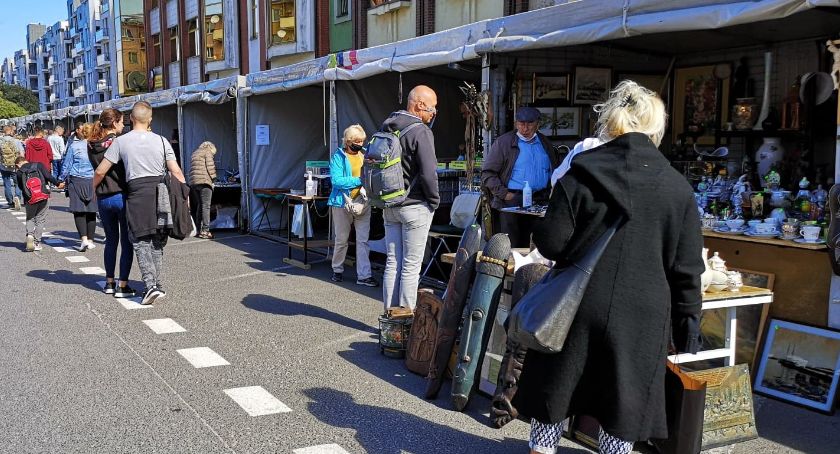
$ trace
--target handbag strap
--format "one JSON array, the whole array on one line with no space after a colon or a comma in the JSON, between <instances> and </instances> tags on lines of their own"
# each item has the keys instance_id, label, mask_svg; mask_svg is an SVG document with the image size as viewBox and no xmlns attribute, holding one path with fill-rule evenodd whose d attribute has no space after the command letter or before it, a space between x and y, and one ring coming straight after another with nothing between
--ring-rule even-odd
<instances>
[{"instance_id":1,"label":"handbag strap","mask_svg":"<svg viewBox=\"0 0 840 454\"><path fill-rule=\"evenodd\" d=\"M626 217L622 214L610 225L590 247L585 255L572 264L574 266L589 274L593 273L594 269L603 253L606 249L616 232L626 220Z\"/></svg>"}]
</instances>

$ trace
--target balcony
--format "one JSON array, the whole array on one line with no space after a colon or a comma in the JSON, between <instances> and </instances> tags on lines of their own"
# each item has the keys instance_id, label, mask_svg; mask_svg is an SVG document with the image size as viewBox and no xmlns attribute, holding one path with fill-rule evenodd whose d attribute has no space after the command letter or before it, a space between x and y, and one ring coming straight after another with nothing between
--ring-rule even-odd
<instances>
[{"instance_id":1,"label":"balcony","mask_svg":"<svg viewBox=\"0 0 840 454\"><path fill-rule=\"evenodd\" d=\"M110 61L107 54L100 54L98 55L97 56L97 68L102 68L110 66Z\"/></svg>"},{"instance_id":2,"label":"balcony","mask_svg":"<svg viewBox=\"0 0 840 454\"><path fill-rule=\"evenodd\" d=\"M110 91L110 88L106 79L98 79L96 88L98 92L106 92Z\"/></svg>"},{"instance_id":3,"label":"balcony","mask_svg":"<svg viewBox=\"0 0 840 454\"><path fill-rule=\"evenodd\" d=\"M51 74L48 78L47 80L47 84L48 86L52 86L55 85L56 81L55 76Z\"/></svg>"},{"instance_id":4,"label":"balcony","mask_svg":"<svg viewBox=\"0 0 840 454\"><path fill-rule=\"evenodd\" d=\"M82 97L86 95L85 88L84 86L79 86L73 90L73 96L77 98Z\"/></svg>"},{"instance_id":5,"label":"balcony","mask_svg":"<svg viewBox=\"0 0 840 454\"><path fill-rule=\"evenodd\" d=\"M75 56L80 55L83 51L84 47L83 47L81 42L79 42L75 44L73 48L73 56Z\"/></svg>"},{"instance_id":6,"label":"balcony","mask_svg":"<svg viewBox=\"0 0 840 454\"><path fill-rule=\"evenodd\" d=\"M51 104L53 104L56 102L57 98L56 94L54 93L53 93L49 95L49 101L47 101Z\"/></svg>"},{"instance_id":7,"label":"balcony","mask_svg":"<svg viewBox=\"0 0 840 454\"><path fill-rule=\"evenodd\" d=\"M99 44L103 44L109 41L109 35L107 34L105 29L101 29L95 32L95 43Z\"/></svg>"},{"instance_id":8,"label":"balcony","mask_svg":"<svg viewBox=\"0 0 840 454\"><path fill-rule=\"evenodd\" d=\"M85 69L83 64L79 64L72 70L71 74L73 78L83 77L85 73Z\"/></svg>"}]
</instances>

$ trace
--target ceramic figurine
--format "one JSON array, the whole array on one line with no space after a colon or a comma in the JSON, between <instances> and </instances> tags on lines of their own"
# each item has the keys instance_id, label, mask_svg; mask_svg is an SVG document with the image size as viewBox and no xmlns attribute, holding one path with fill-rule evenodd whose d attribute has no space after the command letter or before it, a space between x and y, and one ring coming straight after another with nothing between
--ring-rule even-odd
<instances>
[{"instance_id":1,"label":"ceramic figurine","mask_svg":"<svg viewBox=\"0 0 840 454\"><path fill-rule=\"evenodd\" d=\"M715 252L713 257L708 260L710 268L716 271L724 272L728 271L725 265L725 261L720 257L718 252Z\"/></svg>"},{"instance_id":2,"label":"ceramic figurine","mask_svg":"<svg viewBox=\"0 0 840 454\"><path fill-rule=\"evenodd\" d=\"M707 291L714 293L720 292L725 290L729 287L728 280L729 280L728 275L724 272L715 270L711 270L711 279L710 284L707 289Z\"/></svg>"},{"instance_id":3,"label":"ceramic figurine","mask_svg":"<svg viewBox=\"0 0 840 454\"><path fill-rule=\"evenodd\" d=\"M730 200L731 203L734 208L734 213L738 218L743 214L742 211L743 195L749 191L749 184L747 181L747 175L745 174L740 176L735 184L733 185Z\"/></svg>"},{"instance_id":4,"label":"ceramic figurine","mask_svg":"<svg viewBox=\"0 0 840 454\"><path fill-rule=\"evenodd\" d=\"M701 181L697 184L697 192L703 193L707 191L708 187L707 178L704 176Z\"/></svg>"},{"instance_id":5,"label":"ceramic figurine","mask_svg":"<svg viewBox=\"0 0 840 454\"><path fill-rule=\"evenodd\" d=\"M740 272L734 271L727 271L726 276L727 274L727 290L733 292L738 292L743 285L742 276Z\"/></svg>"},{"instance_id":6,"label":"ceramic figurine","mask_svg":"<svg viewBox=\"0 0 840 454\"><path fill-rule=\"evenodd\" d=\"M776 170L769 170L764 176L764 180L766 185L765 187L769 188L773 191L777 191L781 182L781 178L779 174Z\"/></svg>"}]
</instances>

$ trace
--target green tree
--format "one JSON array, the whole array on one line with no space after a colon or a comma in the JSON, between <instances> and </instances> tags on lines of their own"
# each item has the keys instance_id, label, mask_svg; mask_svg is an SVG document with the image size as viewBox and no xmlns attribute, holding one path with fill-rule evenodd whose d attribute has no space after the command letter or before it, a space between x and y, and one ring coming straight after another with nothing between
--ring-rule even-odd
<instances>
[{"instance_id":1,"label":"green tree","mask_svg":"<svg viewBox=\"0 0 840 454\"><path fill-rule=\"evenodd\" d=\"M23 116L27 115L28 113L25 109L15 103L2 98L0 98L0 119L5 119Z\"/></svg>"},{"instance_id":2,"label":"green tree","mask_svg":"<svg viewBox=\"0 0 840 454\"><path fill-rule=\"evenodd\" d=\"M39 113L39 103L38 99L33 92L17 85L2 84L0 87L0 96L16 104L26 110L28 114Z\"/></svg>"}]
</instances>

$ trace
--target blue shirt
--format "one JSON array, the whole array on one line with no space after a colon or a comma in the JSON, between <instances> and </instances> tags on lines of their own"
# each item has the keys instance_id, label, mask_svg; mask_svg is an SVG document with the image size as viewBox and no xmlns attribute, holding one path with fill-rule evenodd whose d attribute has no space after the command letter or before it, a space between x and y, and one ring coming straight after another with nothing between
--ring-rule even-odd
<instances>
[{"instance_id":1,"label":"blue shirt","mask_svg":"<svg viewBox=\"0 0 840 454\"><path fill-rule=\"evenodd\" d=\"M511 176L507 185L508 189L519 190L523 190L526 180L534 192L544 189L548 187L552 170L551 166L551 162L547 153L537 135L536 135L529 141L525 141L520 137L518 140L519 154L512 170Z\"/></svg>"},{"instance_id":2,"label":"blue shirt","mask_svg":"<svg viewBox=\"0 0 840 454\"><path fill-rule=\"evenodd\" d=\"M63 165L62 173L59 180L66 181L67 175L82 178L93 178L94 174L94 170L88 156L88 142L85 140L76 140L68 147Z\"/></svg>"}]
</instances>

